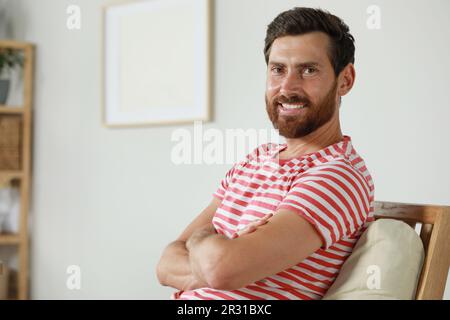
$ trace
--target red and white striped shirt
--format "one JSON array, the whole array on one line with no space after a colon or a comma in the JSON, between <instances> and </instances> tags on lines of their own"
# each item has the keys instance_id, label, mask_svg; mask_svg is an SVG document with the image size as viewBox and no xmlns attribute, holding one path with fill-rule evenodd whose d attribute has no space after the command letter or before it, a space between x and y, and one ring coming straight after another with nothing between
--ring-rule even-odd
<instances>
[{"instance_id":1,"label":"red and white striped shirt","mask_svg":"<svg viewBox=\"0 0 450 320\"><path fill-rule=\"evenodd\" d=\"M342 265L350 254L359 237L373 218L374 184L363 160L353 148L350 137L344 136L343 140L319 151L296 158L284 160L278 158L279 152L286 148L286 144L263 144L247 156L245 160L234 165L228 172L214 195L222 201L212 220L217 232L231 238L233 234L253 221L281 209L287 209L297 213L313 225L323 240L323 246L297 265L237 290L219 290L205 288L175 293L173 297L179 299L255 299L259 300L270 299L321 299L336 278Z\"/></svg>"}]
</instances>

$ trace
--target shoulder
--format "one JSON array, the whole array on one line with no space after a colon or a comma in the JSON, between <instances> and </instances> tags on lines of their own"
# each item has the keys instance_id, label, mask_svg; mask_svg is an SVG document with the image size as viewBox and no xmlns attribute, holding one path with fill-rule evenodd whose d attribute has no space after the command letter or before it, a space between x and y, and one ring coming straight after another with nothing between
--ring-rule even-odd
<instances>
[{"instance_id":1,"label":"shoulder","mask_svg":"<svg viewBox=\"0 0 450 320\"><path fill-rule=\"evenodd\" d=\"M369 174L365 175L360 169L356 167L348 157L338 157L331 160L317 164L313 166L298 176L301 181L306 181L315 180L328 181L335 184L342 184L348 186L352 186L365 189L367 193L371 193L372 189L371 179Z\"/></svg>"}]
</instances>

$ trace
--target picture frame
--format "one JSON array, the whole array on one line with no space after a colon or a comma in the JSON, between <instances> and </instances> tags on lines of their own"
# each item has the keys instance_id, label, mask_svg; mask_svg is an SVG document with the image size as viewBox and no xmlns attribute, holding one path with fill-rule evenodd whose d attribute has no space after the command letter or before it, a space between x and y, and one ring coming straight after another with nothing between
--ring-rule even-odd
<instances>
[{"instance_id":1,"label":"picture frame","mask_svg":"<svg viewBox=\"0 0 450 320\"><path fill-rule=\"evenodd\" d=\"M212 25L211 18L212 0L134 0L110 4L103 7L103 56L102 67L103 125L107 127L125 127L190 123L197 121L207 121L211 120L212 98L212 51L211 47Z\"/></svg>"}]
</instances>

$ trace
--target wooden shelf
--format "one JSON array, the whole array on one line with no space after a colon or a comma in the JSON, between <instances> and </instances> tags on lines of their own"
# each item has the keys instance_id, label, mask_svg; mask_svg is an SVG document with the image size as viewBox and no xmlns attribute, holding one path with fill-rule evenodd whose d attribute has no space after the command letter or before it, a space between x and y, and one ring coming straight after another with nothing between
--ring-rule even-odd
<instances>
[{"instance_id":1,"label":"wooden shelf","mask_svg":"<svg viewBox=\"0 0 450 320\"><path fill-rule=\"evenodd\" d=\"M0 244L3 245L15 245L20 243L20 238L18 234L8 234L0 233Z\"/></svg>"},{"instance_id":2,"label":"wooden shelf","mask_svg":"<svg viewBox=\"0 0 450 320\"><path fill-rule=\"evenodd\" d=\"M22 107L16 106L12 106L0 105L0 114L23 114L25 109Z\"/></svg>"},{"instance_id":3,"label":"wooden shelf","mask_svg":"<svg viewBox=\"0 0 450 320\"><path fill-rule=\"evenodd\" d=\"M20 117L22 121L20 136L20 166L21 170L0 170L0 178L3 182L5 178L11 180L21 179L18 186L20 194L20 210L18 221L19 232L11 234L4 233L0 233L0 246L9 246L13 245L17 247L18 267L17 274L11 282L9 294L10 297L21 300L28 299L29 293L29 246L28 221L30 194L31 164L31 148L32 134L31 130L32 118L32 108L34 61L34 45L30 43L20 42L9 40L0 40L0 49L8 48L23 51L24 60L23 69L23 88L22 101L21 105L0 105L0 118Z\"/></svg>"},{"instance_id":4,"label":"wooden shelf","mask_svg":"<svg viewBox=\"0 0 450 320\"><path fill-rule=\"evenodd\" d=\"M33 46L32 45L32 44L25 42L21 42L13 40L0 40L0 47L4 48L13 49L17 49L21 50L28 49Z\"/></svg>"},{"instance_id":5,"label":"wooden shelf","mask_svg":"<svg viewBox=\"0 0 450 320\"><path fill-rule=\"evenodd\" d=\"M23 178L23 174L22 171L4 171L0 170L0 180L6 178L6 180L19 179Z\"/></svg>"}]
</instances>

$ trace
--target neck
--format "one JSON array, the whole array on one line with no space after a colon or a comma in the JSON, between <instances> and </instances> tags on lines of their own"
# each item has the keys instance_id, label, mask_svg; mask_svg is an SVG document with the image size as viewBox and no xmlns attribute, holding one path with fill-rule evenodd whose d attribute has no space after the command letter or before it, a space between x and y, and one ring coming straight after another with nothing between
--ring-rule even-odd
<instances>
[{"instance_id":1,"label":"neck","mask_svg":"<svg viewBox=\"0 0 450 320\"><path fill-rule=\"evenodd\" d=\"M321 127L306 136L299 138L286 138L286 143L287 147L280 154L280 158L289 158L302 156L302 155L315 152L340 141L343 139L338 115L335 115L330 121L326 123Z\"/></svg>"}]
</instances>

